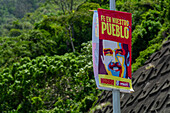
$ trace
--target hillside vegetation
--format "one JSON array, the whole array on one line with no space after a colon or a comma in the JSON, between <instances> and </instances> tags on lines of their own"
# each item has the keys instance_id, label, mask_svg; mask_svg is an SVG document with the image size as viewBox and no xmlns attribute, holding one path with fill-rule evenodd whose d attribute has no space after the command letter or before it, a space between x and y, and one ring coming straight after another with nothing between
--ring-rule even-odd
<instances>
[{"instance_id":1,"label":"hillside vegetation","mask_svg":"<svg viewBox=\"0 0 170 113\"><path fill-rule=\"evenodd\" d=\"M0 14L4 17L0 19L0 79L0 111L7 112L42 112L64 112L75 112L79 113L92 111L93 107L98 95L100 94L101 90L96 89L95 81L93 73L92 58L92 47L91 43L92 29L92 19L93 13L88 10L97 10L97 8L102 8L109 9L109 0L28 0L0 0ZM151 54L160 49L161 45L170 37L170 5L169 0L140 0L142 1L134 0L116 0L116 10L128 12L132 13L132 58L133 64L132 66L133 72L142 65ZM21 11L18 6L23 7Z\"/></svg>"}]
</instances>

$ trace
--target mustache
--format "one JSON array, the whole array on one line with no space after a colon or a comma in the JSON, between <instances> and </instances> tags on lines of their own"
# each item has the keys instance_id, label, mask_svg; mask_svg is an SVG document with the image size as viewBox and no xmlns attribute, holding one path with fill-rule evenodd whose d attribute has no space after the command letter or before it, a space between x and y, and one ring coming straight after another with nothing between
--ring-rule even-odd
<instances>
[{"instance_id":1,"label":"mustache","mask_svg":"<svg viewBox=\"0 0 170 113\"><path fill-rule=\"evenodd\" d=\"M122 67L119 62L110 62L109 64L109 68L113 70L114 67L117 67L119 69L123 68Z\"/></svg>"}]
</instances>

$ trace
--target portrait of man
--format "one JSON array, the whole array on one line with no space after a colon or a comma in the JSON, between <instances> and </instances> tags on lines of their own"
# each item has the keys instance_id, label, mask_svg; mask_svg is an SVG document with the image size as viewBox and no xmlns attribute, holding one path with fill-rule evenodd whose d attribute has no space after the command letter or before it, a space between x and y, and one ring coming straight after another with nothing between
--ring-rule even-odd
<instances>
[{"instance_id":1,"label":"portrait of man","mask_svg":"<svg viewBox=\"0 0 170 113\"><path fill-rule=\"evenodd\" d=\"M126 44L121 43L113 41L106 40L102 40L102 42L101 42L103 46L102 49L102 53L100 54L101 56L101 60L103 64L105 69L105 73L108 75L117 76L117 77L126 78L130 78L130 76L128 76L128 71L130 60L130 54L128 49L128 45Z\"/></svg>"}]
</instances>

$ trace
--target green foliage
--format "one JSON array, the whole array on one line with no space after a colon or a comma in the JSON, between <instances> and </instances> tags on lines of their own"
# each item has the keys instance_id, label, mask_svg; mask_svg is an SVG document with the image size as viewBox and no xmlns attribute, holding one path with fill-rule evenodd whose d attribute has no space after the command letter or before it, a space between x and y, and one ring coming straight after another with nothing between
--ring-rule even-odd
<instances>
[{"instance_id":1,"label":"green foliage","mask_svg":"<svg viewBox=\"0 0 170 113\"><path fill-rule=\"evenodd\" d=\"M129 1L131 0L122 1L118 0L120 1L116 1L117 5L118 6L116 6L118 10L132 13L132 49L132 60L134 64L136 58L140 55L140 51L143 51L149 47L149 41L150 41L156 38L161 28L164 23L168 24L169 22L167 23L168 18L167 13L169 13L169 2L166 0L165 1L149 0L135 1L137 0ZM159 42L154 42L156 43L160 42L158 41Z\"/></svg>"},{"instance_id":2,"label":"green foliage","mask_svg":"<svg viewBox=\"0 0 170 113\"><path fill-rule=\"evenodd\" d=\"M21 30L17 29L11 29L9 35L9 36L14 37L21 35Z\"/></svg>"},{"instance_id":3,"label":"green foliage","mask_svg":"<svg viewBox=\"0 0 170 113\"><path fill-rule=\"evenodd\" d=\"M46 0L47 3L50 4L48 3L57 5L62 13L62 14L66 14L69 13L69 14L75 11L77 8L78 7L82 4L85 3L86 0L61 0L63 1L55 0Z\"/></svg>"},{"instance_id":4,"label":"green foliage","mask_svg":"<svg viewBox=\"0 0 170 113\"><path fill-rule=\"evenodd\" d=\"M1 6L1 10L2 12L5 11L4 13L8 13L15 16L19 18L23 17L26 12L30 12L36 9L37 9L37 8L41 2L46 1L44 0L0 0L0 4L2 4Z\"/></svg>"},{"instance_id":5,"label":"green foliage","mask_svg":"<svg viewBox=\"0 0 170 113\"><path fill-rule=\"evenodd\" d=\"M140 56L136 59L134 64L132 66L132 70L133 68L132 72L133 71L137 70L140 66L142 66L152 53L153 53L160 48L160 44L158 43L156 44L154 44L150 46L146 49L145 50L140 52Z\"/></svg>"},{"instance_id":6,"label":"green foliage","mask_svg":"<svg viewBox=\"0 0 170 113\"><path fill-rule=\"evenodd\" d=\"M93 109L91 109L89 113L94 113L94 111L98 110L100 110L98 109L103 110L101 109L107 106L110 106L112 104L109 102L105 102L107 103L103 103L100 105L95 106Z\"/></svg>"},{"instance_id":7,"label":"green foliage","mask_svg":"<svg viewBox=\"0 0 170 113\"><path fill-rule=\"evenodd\" d=\"M1 14L0 23L0 36L6 36L8 35L9 37L9 32L11 28L17 29L21 29L21 24L20 23L22 22L17 23L16 26L12 25L14 20L14 22L16 22L23 17L24 17L25 14L29 12L32 12L38 8L42 2L46 1L44 0L0 0L0 16ZM24 24L23 22L22 25ZM7 26L7 30L6 28ZM20 28L18 28L19 26ZM10 29L8 29L9 27Z\"/></svg>"},{"instance_id":8,"label":"green foliage","mask_svg":"<svg viewBox=\"0 0 170 113\"><path fill-rule=\"evenodd\" d=\"M59 112L63 113L68 112L74 113L87 112L92 112L96 109L102 109L102 107L110 103L105 103L90 110L93 104L97 100L97 96L100 92L96 87L93 74L92 59L92 49L90 39L91 41L92 21L92 13L88 10L96 10L100 7L107 9L109 9L109 0L90 0L82 1L78 0L73 2L71 10L71 0L66 0L62 3L61 3L56 0L47 1L39 7L38 3L45 1L29 0L17 0L13 1L7 0L0 0L0 3L5 4L0 6L0 14L2 15L0 21L1 26L0 27L0 67L0 111L17 113L22 112L54 113ZM160 49L161 46L166 39L170 37L169 33L170 5L168 0L144 0L140 1L136 0L116 0L116 6L117 10L132 13L132 29L133 63L132 67L134 72L138 68L143 65L147 58L154 52ZM63 3L66 4L66 1L68 6L64 6L64 10L61 8ZM72 53L73 49L72 43L74 45L76 52ZM21 10L23 6L25 6L25 10ZM19 3L16 5L11 5L15 3ZM15 9L17 5L19 9ZM22 17L22 19L16 19Z\"/></svg>"},{"instance_id":9,"label":"green foliage","mask_svg":"<svg viewBox=\"0 0 170 113\"><path fill-rule=\"evenodd\" d=\"M96 9L100 6L98 4L90 3L86 3L81 5L80 5L75 12L68 14L62 15L57 17L55 16L44 16L43 20L35 24L35 29L43 29L49 31L52 36L56 36L57 38L58 43L60 43L58 47L58 51L61 51L65 53L68 52L72 51L71 45L71 41L72 41L76 47L76 51L80 51L80 45L84 42L91 40L92 22L92 13L87 10L91 10ZM64 54L62 53L56 53L59 54ZM72 38L72 40L70 39ZM84 35L85 34L87 35Z\"/></svg>"},{"instance_id":10,"label":"green foliage","mask_svg":"<svg viewBox=\"0 0 170 113\"><path fill-rule=\"evenodd\" d=\"M96 8L100 6L98 4L94 4L90 3L90 4L81 5L80 7L84 7L83 8L83 10L77 9L79 10L71 14L58 16L59 17L53 16L49 16L45 15L42 21L36 23L35 25L35 29L31 30L32 26L29 22L24 22L20 23L20 21L13 21L11 25L7 25L5 29L10 30L9 35L10 37L0 37L0 41L1 45L0 49L1 53L0 58L0 65L4 68L11 65L12 63L17 61L21 58L23 57L27 57L34 58L41 55L45 55L52 56L56 54L61 55L62 55L67 52L71 52L72 50L70 37L72 37L73 42L76 47L76 51L80 51L81 45L84 42L86 42L91 39L92 15L93 14L87 11L90 9L98 9ZM22 32L25 31L25 33ZM79 25L81 24L82 26Z\"/></svg>"},{"instance_id":11,"label":"green foliage","mask_svg":"<svg viewBox=\"0 0 170 113\"><path fill-rule=\"evenodd\" d=\"M32 103L31 103L35 108L36 110L41 109L43 105L43 101L42 101L41 97L34 97L30 100L32 100ZM18 110L18 109L17 108L17 110Z\"/></svg>"},{"instance_id":12,"label":"green foliage","mask_svg":"<svg viewBox=\"0 0 170 113\"><path fill-rule=\"evenodd\" d=\"M14 110L21 111L33 112L37 110L41 110L43 108L48 109L55 108L56 112L62 111L67 112L71 110L74 111L87 111L91 106L95 99L95 95L99 92L96 87L93 74L91 52L83 51L90 47L88 50L91 48L91 42L89 42L86 47L83 48L81 55L70 53L68 53L62 56L58 56L56 55L52 57L48 57L46 56L42 57L38 57L35 59L30 60L29 57L22 58L18 63L14 63L12 67L4 69L0 74L0 92L1 90L0 99L1 104L0 109L2 111L10 111ZM86 95L90 95L87 98Z\"/></svg>"},{"instance_id":13,"label":"green foliage","mask_svg":"<svg viewBox=\"0 0 170 113\"><path fill-rule=\"evenodd\" d=\"M100 5L96 3L86 3L81 5L77 8L77 11L81 11L88 12L90 10L98 10L96 9L100 7Z\"/></svg>"},{"instance_id":14,"label":"green foliage","mask_svg":"<svg viewBox=\"0 0 170 113\"><path fill-rule=\"evenodd\" d=\"M0 55L0 65L5 67L10 65L14 62L19 60L19 59L23 57L27 57L34 58L41 55L52 55L56 54L57 45L53 38L47 31L43 30L33 30L28 33L30 34L23 34L18 37L12 37L14 38L6 37L0 37L0 44L1 42L0 50L1 54Z\"/></svg>"},{"instance_id":15,"label":"green foliage","mask_svg":"<svg viewBox=\"0 0 170 113\"><path fill-rule=\"evenodd\" d=\"M1 35L2 36L6 36L15 37L21 35L24 31L24 33L28 33L28 29L29 30L33 28L33 25L29 22L22 22L18 20L12 22L10 22L7 24L0 26L2 27L1 30L2 28Z\"/></svg>"},{"instance_id":16,"label":"green foliage","mask_svg":"<svg viewBox=\"0 0 170 113\"><path fill-rule=\"evenodd\" d=\"M149 20L148 21L144 21L140 24L142 25L136 26L136 29L132 32L133 38L132 37L132 42L133 50L132 48L133 54L132 53L133 60L132 58L133 62L137 57L138 55L139 57L139 53L135 53L146 49L149 41L155 38L156 38L157 35L161 27L161 24L158 22L153 21Z\"/></svg>"},{"instance_id":17,"label":"green foliage","mask_svg":"<svg viewBox=\"0 0 170 113\"><path fill-rule=\"evenodd\" d=\"M158 33L159 34L155 37L157 38L154 38L148 42L148 48L143 51L141 51L139 56L137 56L139 57L135 59L135 63L132 64L132 67L133 71L136 71L139 67L143 65L148 58L149 58L151 54L160 49L160 48L165 41L169 38L170 38L170 26L167 21L166 23L164 23L162 27Z\"/></svg>"}]
</instances>

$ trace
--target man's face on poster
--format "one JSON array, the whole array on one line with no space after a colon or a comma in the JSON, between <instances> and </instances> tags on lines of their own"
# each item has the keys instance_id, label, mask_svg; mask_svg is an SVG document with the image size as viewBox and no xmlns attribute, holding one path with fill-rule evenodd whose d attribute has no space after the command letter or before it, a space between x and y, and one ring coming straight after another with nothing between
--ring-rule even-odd
<instances>
[{"instance_id":1,"label":"man's face on poster","mask_svg":"<svg viewBox=\"0 0 170 113\"><path fill-rule=\"evenodd\" d=\"M123 78L126 78L127 66L129 62L130 61L127 61L128 58L126 57L129 57L129 52L127 53L123 47L123 44L118 42L111 41L105 40L103 40L103 56L101 56L102 58L103 63L105 66L106 72L107 70L108 75L111 75Z\"/></svg>"}]
</instances>

